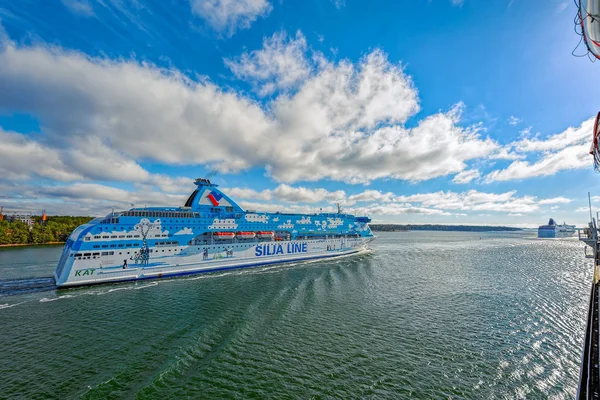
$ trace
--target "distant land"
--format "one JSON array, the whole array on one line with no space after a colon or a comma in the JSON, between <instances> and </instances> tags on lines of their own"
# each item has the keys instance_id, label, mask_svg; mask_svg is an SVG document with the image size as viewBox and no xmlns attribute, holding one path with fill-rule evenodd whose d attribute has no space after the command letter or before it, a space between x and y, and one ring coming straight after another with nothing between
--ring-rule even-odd
<instances>
[{"instance_id":1,"label":"distant land","mask_svg":"<svg viewBox=\"0 0 600 400\"><path fill-rule=\"evenodd\" d=\"M521 231L524 229L520 228L499 226L481 226L459 225L437 225L433 224L419 225L379 224L369 224L372 231L409 231L413 230L426 231L467 231L482 232L505 231Z\"/></svg>"},{"instance_id":2,"label":"distant land","mask_svg":"<svg viewBox=\"0 0 600 400\"><path fill-rule=\"evenodd\" d=\"M19 220L13 222L9 222L5 219L0 221L0 246L17 246L43 244L52 244L66 241L70 235L72 231L80 225L90 221L92 217L52 216L47 217L47 221L42 221L41 217L37 216L31 216L31 226Z\"/></svg>"}]
</instances>

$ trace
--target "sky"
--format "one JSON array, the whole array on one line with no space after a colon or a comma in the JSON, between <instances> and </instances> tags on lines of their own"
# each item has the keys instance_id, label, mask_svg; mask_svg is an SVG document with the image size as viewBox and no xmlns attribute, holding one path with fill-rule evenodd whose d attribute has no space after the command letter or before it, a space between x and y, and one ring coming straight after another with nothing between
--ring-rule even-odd
<instances>
[{"instance_id":1,"label":"sky","mask_svg":"<svg viewBox=\"0 0 600 400\"><path fill-rule=\"evenodd\" d=\"M553 218L582 226L588 221L588 191L595 206L600 205L600 179L588 154L595 116L600 109L600 63L592 63L574 31L575 5L566 0L368 0L19 0L0 0L0 203L7 213L17 212L99 216L133 206L183 206L196 177L208 177L244 208L267 211L315 212L335 209L336 202L347 212L370 216L374 222L538 226Z\"/></svg>"}]
</instances>

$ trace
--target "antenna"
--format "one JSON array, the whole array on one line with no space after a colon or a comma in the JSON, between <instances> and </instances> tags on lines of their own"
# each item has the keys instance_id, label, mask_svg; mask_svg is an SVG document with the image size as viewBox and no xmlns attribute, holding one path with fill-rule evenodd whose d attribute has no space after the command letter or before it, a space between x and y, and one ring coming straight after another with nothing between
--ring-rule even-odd
<instances>
[{"instance_id":1,"label":"antenna","mask_svg":"<svg viewBox=\"0 0 600 400\"><path fill-rule=\"evenodd\" d=\"M592 220L593 219L591 203L591 196L589 191L588 194L589 208L590 216L590 220Z\"/></svg>"},{"instance_id":2,"label":"antenna","mask_svg":"<svg viewBox=\"0 0 600 400\"><path fill-rule=\"evenodd\" d=\"M337 213L340 214L341 214L343 210L340 203L336 203L337 209Z\"/></svg>"}]
</instances>

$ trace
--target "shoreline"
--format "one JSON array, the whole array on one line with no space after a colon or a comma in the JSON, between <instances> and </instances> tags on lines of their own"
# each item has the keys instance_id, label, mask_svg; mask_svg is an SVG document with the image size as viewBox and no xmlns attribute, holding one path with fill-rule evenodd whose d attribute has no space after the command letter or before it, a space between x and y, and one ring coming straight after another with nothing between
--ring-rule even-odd
<instances>
[{"instance_id":1,"label":"shoreline","mask_svg":"<svg viewBox=\"0 0 600 400\"><path fill-rule=\"evenodd\" d=\"M58 245L63 245L67 242L48 242L46 243L37 243L39 244L34 243L14 244L0 244L0 248L24 247L33 246L37 246Z\"/></svg>"}]
</instances>

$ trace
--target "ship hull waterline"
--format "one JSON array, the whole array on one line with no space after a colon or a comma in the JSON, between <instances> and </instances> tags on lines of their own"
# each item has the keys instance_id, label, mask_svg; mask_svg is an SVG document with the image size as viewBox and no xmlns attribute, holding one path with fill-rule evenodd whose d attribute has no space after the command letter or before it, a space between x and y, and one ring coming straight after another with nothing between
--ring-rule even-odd
<instances>
[{"instance_id":1,"label":"ship hull waterline","mask_svg":"<svg viewBox=\"0 0 600 400\"><path fill-rule=\"evenodd\" d=\"M69 280L60 283L56 276L54 276L58 289L63 289L102 284L120 283L136 281L153 280L178 277L230 270L256 268L277 265L285 266L285 264L331 259L370 253L371 249L365 244L359 248L338 250L325 254L306 254L290 257L268 258L264 259L248 258L237 260L227 259L213 260L202 262L194 262L186 264L152 267L130 267L119 270L119 276L105 277L95 277L91 279ZM82 266L81 270L102 270L102 268L88 268Z\"/></svg>"}]
</instances>

